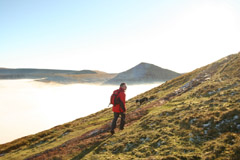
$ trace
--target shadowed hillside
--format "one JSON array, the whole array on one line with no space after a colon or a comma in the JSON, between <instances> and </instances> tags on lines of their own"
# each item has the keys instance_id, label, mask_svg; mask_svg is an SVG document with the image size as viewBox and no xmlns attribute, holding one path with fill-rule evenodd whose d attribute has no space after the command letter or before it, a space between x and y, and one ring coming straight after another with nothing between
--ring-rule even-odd
<instances>
[{"instance_id":1,"label":"shadowed hillside","mask_svg":"<svg viewBox=\"0 0 240 160\"><path fill-rule=\"evenodd\" d=\"M35 159L71 159L75 160L80 159L103 159L151 159L174 160L210 160L221 159L240 160L240 57L239 53L221 59L213 63L180 76L135 97L126 102L127 109L126 122L126 128L122 131L117 130L115 135L110 136L109 131L112 118L112 112L110 108L105 109L96 113L33 135L28 136L0 146L0 159L26 159L30 160ZM150 100L145 102L142 105L136 104L136 100L147 96Z\"/></svg>"},{"instance_id":2,"label":"shadowed hillside","mask_svg":"<svg viewBox=\"0 0 240 160\"><path fill-rule=\"evenodd\" d=\"M141 63L136 66L124 72L120 73L115 77L105 82L105 84L120 84L121 82L125 82L128 84L137 84L146 83L163 82L174 78L180 75L181 74L165 69L161 68L152 64L145 63Z\"/></svg>"}]
</instances>

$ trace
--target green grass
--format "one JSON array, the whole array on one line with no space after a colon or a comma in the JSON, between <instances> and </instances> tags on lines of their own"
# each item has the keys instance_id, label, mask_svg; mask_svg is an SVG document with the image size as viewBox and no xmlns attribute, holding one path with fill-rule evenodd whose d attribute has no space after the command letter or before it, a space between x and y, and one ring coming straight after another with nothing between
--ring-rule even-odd
<instances>
[{"instance_id":1,"label":"green grass","mask_svg":"<svg viewBox=\"0 0 240 160\"><path fill-rule=\"evenodd\" d=\"M111 138L105 130L96 135L90 134L108 127L112 119L112 112L110 108L101 111L83 118L61 125L34 135L28 136L10 143L0 146L0 154L6 153L5 156L0 157L0 159L23 159L32 155L45 151L49 151L48 154L41 153L42 158L51 159L103 159L160 159L171 160L178 159L182 160L201 159L209 160L218 159L229 159L236 160L240 159L240 135L240 97L240 53L222 59L214 63L180 76L133 98L127 101L128 114L126 128L122 131L117 131ZM198 77L203 76L208 73L209 78L180 94L173 96L164 103L160 103L164 98L187 83ZM140 106L135 103L136 99L153 96L155 99ZM89 135L91 136L80 139L84 135Z\"/></svg>"}]
</instances>

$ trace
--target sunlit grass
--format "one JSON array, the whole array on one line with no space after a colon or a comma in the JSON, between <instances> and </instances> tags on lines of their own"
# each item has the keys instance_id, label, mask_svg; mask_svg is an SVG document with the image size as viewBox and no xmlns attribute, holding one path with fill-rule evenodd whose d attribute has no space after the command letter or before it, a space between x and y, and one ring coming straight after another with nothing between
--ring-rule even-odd
<instances>
[{"instance_id":1,"label":"sunlit grass","mask_svg":"<svg viewBox=\"0 0 240 160\"><path fill-rule=\"evenodd\" d=\"M110 137L104 132L102 137L94 136L86 140L93 140L93 143L86 143L87 146L73 144L79 136L83 135L88 131L93 131L112 121L112 112L110 108L105 109L96 113L65 124L44 132L24 138L15 142L1 146L0 154L9 147L13 147L4 157L9 158L18 157L23 158L60 145L67 141L71 142L67 150L55 152L59 154L53 155L48 155L53 159L77 159L80 157L84 159L153 159L197 159L204 159L208 160L217 159L229 159L229 157L234 160L240 159L240 139L239 135L240 131L240 81L239 73L234 71L239 70L240 58L239 54L232 57L227 61L222 60L172 80L128 100L126 104L128 109L128 116L133 116L139 109L145 111L136 120L132 120L128 117L129 121L123 131L116 130L116 134ZM159 103L164 97L182 86L210 67L211 77L205 81L183 93L173 97L163 103ZM135 103L136 99L152 96L156 97L152 101L146 102L141 105ZM231 63L238 68L231 68ZM32 145L39 145L32 148L28 147ZM74 152L69 151L74 148ZM230 67L232 71L228 70Z\"/></svg>"}]
</instances>

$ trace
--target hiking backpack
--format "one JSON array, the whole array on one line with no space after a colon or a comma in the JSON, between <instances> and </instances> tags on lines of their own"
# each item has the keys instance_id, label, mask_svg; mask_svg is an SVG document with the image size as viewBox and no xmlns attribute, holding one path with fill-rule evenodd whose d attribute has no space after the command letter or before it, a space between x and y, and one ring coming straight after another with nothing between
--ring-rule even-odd
<instances>
[{"instance_id":1,"label":"hiking backpack","mask_svg":"<svg viewBox=\"0 0 240 160\"><path fill-rule=\"evenodd\" d=\"M115 106L117 104L119 104L118 96L120 92L119 90L115 90L111 96L110 100L110 104L114 105Z\"/></svg>"}]
</instances>

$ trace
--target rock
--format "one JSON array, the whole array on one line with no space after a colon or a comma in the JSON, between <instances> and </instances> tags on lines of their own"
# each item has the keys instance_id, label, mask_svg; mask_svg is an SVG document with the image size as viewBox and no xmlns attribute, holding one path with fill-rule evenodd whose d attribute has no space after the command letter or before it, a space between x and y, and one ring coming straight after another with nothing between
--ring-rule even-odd
<instances>
[{"instance_id":1,"label":"rock","mask_svg":"<svg viewBox=\"0 0 240 160\"><path fill-rule=\"evenodd\" d=\"M141 143L144 143L149 141L151 139L148 137L144 138L140 138Z\"/></svg>"},{"instance_id":2,"label":"rock","mask_svg":"<svg viewBox=\"0 0 240 160\"><path fill-rule=\"evenodd\" d=\"M212 91L208 92L208 95L212 95L216 93L216 91Z\"/></svg>"},{"instance_id":3,"label":"rock","mask_svg":"<svg viewBox=\"0 0 240 160\"><path fill-rule=\"evenodd\" d=\"M203 124L203 127L209 127L211 124L211 122L207 122L209 123Z\"/></svg>"},{"instance_id":4,"label":"rock","mask_svg":"<svg viewBox=\"0 0 240 160\"><path fill-rule=\"evenodd\" d=\"M0 157L6 155L4 154L0 154Z\"/></svg>"},{"instance_id":5,"label":"rock","mask_svg":"<svg viewBox=\"0 0 240 160\"><path fill-rule=\"evenodd\" d=\"M161 145L161 141L158 141L157 143L157 147L160 147Z\"/></svg>"},{"instance_id":6,"label":"rock","mask_svg":"<svg viewBox=\"0 0 240 160\"><path fill-rule=\"evenodd\" d=\"M126 152L130 151L134 146L134 144L132 143L128 143L124 149L123 151Z\"/></svg>"},{"instance_id":7,"label":"rock","mask_svg":"<svg viewBox=\"0 0 240 160\"><path fill-rule=\"evenodd\" d=\"M65 132L60 136L62 137L70 133L70 131L67 131Z\"/></svg>"},{"instance_id":8,"label":"rock","mask_svg":"<svg viewBox=\"0 0 240 160\"><path fill-rule=\"evenodd\" d=\"M205 136L208 132L208 130L204 130L204 131Z\"/></svg>"},{"instance_id":9,"label":"rock","mask_svg":"<svg viewBox=\"0 0 240 160\"><path fill-rule=\"evenodd\" d=\"M92 132L90 132L88 136L92 136L96 134L97 132L98 134L99 129L97 129L93 130Z\"/></svg>"},{"instance_id":10,"label":"rock","mask_svg":"<svg viewBox=\"0 0 240 160\"><path fill-rule=\"evenodd\" d=\"M237 115L236 114L233 118L233 120L235 120L239 119L239 116Z\"/></svg>"},{"instance_id":11,"label":"rock","mask_svg":"<svg viewBox=\"0 0 240 160\"><path fill-rule=\"evenodd\" d=\"M193 142L195 140L191 137L190 136L189 141Z\"/></svg>"},{"instance_id":12,"label":"rock","mask_svg":"<svg viewBox=\"0 0 240 160\"><path fill-rule=\"evenodd\" d=\"M238 124L237 127L238 130L240 130L240 124Z\"/></svg>"},{"instance_id":13,"label":"rock","mask_svg":"<svg viewBox=\"0 0 240 160\"><path fill-rule=\"evenodd\" d=\"M198 119L195 118L190 120L190 124L194 124L192 123L194 122Z\"/></svg>"}]
</instances>

